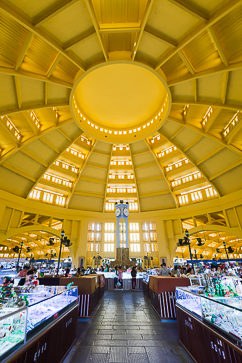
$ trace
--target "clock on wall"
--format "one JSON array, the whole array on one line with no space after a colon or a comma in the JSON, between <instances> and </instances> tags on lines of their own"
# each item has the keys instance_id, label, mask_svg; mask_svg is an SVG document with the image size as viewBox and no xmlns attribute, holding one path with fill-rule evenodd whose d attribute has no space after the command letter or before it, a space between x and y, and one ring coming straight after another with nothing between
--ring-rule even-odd
<instances>
[{"instance_id":1,"label":"clock on wall","mask_svg":"<svg viewBox=\"0 0 242 363\"><path fill-rule=\"evenodd\" d=\"M118 207L115 211L115 216L118 217L119 217L121 213L121 209L119 208Z\"/></svg>"},{"instance_id":2,"label":"clock on wall","mask_svg":"<svg viewBox=\"0 0 242 363\"><path fill-rule=\"evenodd\" d=\"M130 216L129 215L129 211L126 207L123 212L126 217Z\"/></svg>"}]
</instances>

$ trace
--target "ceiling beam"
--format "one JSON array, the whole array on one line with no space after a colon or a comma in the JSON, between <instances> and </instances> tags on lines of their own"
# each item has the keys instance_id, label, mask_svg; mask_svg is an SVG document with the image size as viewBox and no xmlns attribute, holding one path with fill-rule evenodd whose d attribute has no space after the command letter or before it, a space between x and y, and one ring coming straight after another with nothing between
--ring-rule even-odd
<instances>
[{"instance_id":1,"label":"ceiling beam","mask_svg":"<svg viewBox=\"0 0 242 363\"><path fill-rule=\"evenodd\" d=\"M207 101L199 101L195 102L193 101L187 101L187 102L183 100L180 101L180 100L173 99L172 101L172 105L180 105L184 107L187 103L188 104L191 106L206 106L209 108L210 106L214 108L218 108L230 110L234 110L238 111L238 110L242 111L242 105L240 104L226 104L214 102L213 101L210 103ZM171 110L172 112L172 109Z\"/></svg>"},{"instance_id":2,"label":"ceiling beam","mask_svg":"<svg viewBox=\"0 0 242 363\"><path fill-rule=\"evenodd\" d=\"M152 154L156 164L158 167L165 181L166 181L169 192L173 198L174 203L176 208L178 208L178 202L175 196L172 191L170 183L165 174L163 168L159 162L156 155L150 146L149 142L146 139L145 141L151 153Z\"/></svg>"},{"instance_id":3,"label":"ceiling beam","mask_svg":"<svg viewBox=\"0 0 242 363\"><path fill-rule=\"evenodd\" d=\"M78 139L83 132L84 131L79 130L78 131L75 135L71 142L69 142L63 147L61 149L57 155L56 153L54 157L53 157L48 165L48 168L41 172L38 178L35 183L31 188L28 193L28 197L26 198L29 198L29 196L32 191L36 186L42 178L43 176L53 164L66 150L69 147Z\"/></svg>"},{"instance_id":4,"label":"ceiling beam","mask_svg":"<svg viewBox=\"0 0 242 363\"><path fill-rule=\"evenodd\" d=\"M43 160L37 156L27 149L26 148L22 148L21 151L22 152L29 157L39 163L43 166L47 168L48 167L48 163Z\"/></svg>"},{"instance_id":5,"label":"ceiling beam","mask_svg":"<svg viewBox=\"0 0 242 363\"><path fill-rule=\"evenodd\" d=\"M5 161L1 165L5 168L25 178L33 182L36 182L36 179L31 175L27 173L21 169L13 165L12 165Z\"/></svg>"},{"instance_id":6,"label":"ceiling beam","mask_svg":"<svg viewBox=\"0 0 242 363\"><path fill-rule=\"evenodd\" d=\"M133 62L135 59L136 54L144 31L148 18L149 15L154 2L154 0L148 0L146 6L141 24L139 33L138 37L136 41L136 45L134 47L133 45L132 55L131 57Z\"/></svg>"},{"instance_id":7,"label":"ceiling beam","mask_svg":"<svg viewBox=\"0 0 242 363\"><path fill-rule=\"evenodd\" d=\"M112 156L113 150L113 146L111 143L111 151L109 155L108 168L107 172L106 181L104 196L103 205L103 214L105 211L106 198L107 194L108 182L109 177L110 167Z\"/></svg>"},{"instance_id":8,"label":"ceiling beam","mask_svg":"<svg viewBox=\"0 0 242 363\"><path fill-rule=\"evenodd\" d=\"M136 32L140 31L140 23L138 22L129 22L125 23L109 23L99 24L99 29L100 33L127 33Z\"/></svg>"},{"instance_id":9,"label":"ceiling beam","mask_svg":"<svg viewBox=\"0 0 242 363\"><path fill-rule=\"evenodd\" d=\"M170 138L171 140L177 136L183 129L185 127L181 126L182 127L178 128L176 132L174 132Z\"/></svg>"},{"instance_id":10,"label":"ceiling beam","mask_svg":"<svg viewBox=\"0 0 242 363\"><path fill-rule=\"evenodd\" d=\"M229 171L241 165L242 163L242 158L240 159L222 170L212 175L209 179L209 181L211 181L215 179Z\"/></svg>"},{"instance_id":11,"label":"ceiling beam","mask_svg":"<svg viewBox=\"0 0 242 363\"><path fill-rule=\"evenodd\" d=\"M99 179L85 176L82 176L81 174L80 179L81 180L82 180L94 183L102 184L106 184L106 181L104 180Z\"/></svg>"},{"instance_id":12,"label":"ceiling beam","mask_svg":"<svg viewBox=\"0 0 242 363\"><path fill-rule=\"evenodd\" d=\"M141 179L137 181L138 184L143 183L154 181L159 180L161 180L165 177L162 175L158 175L160 176L157 176L146 178Z\"/></svg>"},{"instance_id":13,"label":"ceiling beam","mask_svg":"<svg viewBox=\"0 0 242 363\"><path fill-rule=\"evenodd\" d=\"M165 44L173 48L174 48L178 45L170 38L165 34L158 33L157 30L154 29L147 25L146 26L144 30L144 33L146 33L151 36L161 41Z\"/></svg>"},{"instance_id":14,"label":"ceiling beam","mask_svg":"<svg viewBox=\"0 0 242 363\"><path fill-rule=\"evenodd\" d=\"M24 108L22 105L21 109L17 108L11 108L13 109L8 108L6 109L2 109L0 112L0 117L2 116L9 115L7 116L18 113L23 112L34 110L50 108L55 107L60 108L69 106L69 102L61 102L59 103L55 103L47 105L45 104L40 105L40 104L24 106Z\"/></svg>"},{"instance_id":15,"label":"ceiling beam","mask_svg":"<svg viewBox=\"0 0 242 363\"><path fill-rule=\"evenodd\" d=\"M60 128L56 129L69 141L72 141L71 137L65 132Z\"/></svg>"},{"instance_id":16,"label":"ceiling beam","mask_svg":"<svg viewBox=\"0 0 242 363\"><path fill-rule=\"evenodd\" d=\"M33 72L29 72L24 70L19 69L16 71L13 69L4 67L0 67L0 74L5 74L11 76L16 76L28 78L33 79L40 81L56 84L67 88L72 89L73 85L71 82L67 82L63 80L57 79L53 77L52 78L48 78L44 75L42 74L38 74Z\"/></svg>"},{"instance_id":17,"label":"ceiling beam","mask_svg":"<svg viewBox=\"0 0 242 363\"><path fill-rule=\"evenodd\" d=\"M23 112L22 114L24 117L26 121L32 132L36 135L40 134L39 133L39 131L33 122L33 121L28 112Z\"/></svg>"},{"instance_id":18,"label":"ceiling beam","mask_svg":"<svg viewBox=\"0 0 242 363\"><path fill-rule=\"evenodd\" d=\"M74 193L72 194L77 195L91 197L99 198L103 199L105 197L101 194L94 193L90 193L81 191L74 191Z\"/></svg>"},{"instance_id":19,"label":"ceiling beam","mask_svg":"<svg viewBox=\"0 0 242 363\"><path fill-rule=\"evenodd\" d=\"M45 82L44 96L45 102L46 107L48 105L49 91L49 83L47 82Z\"/></svg>"},{"instance_id":20,"label":"ceiling beam","mask_svg":"<svg viewBox=\"0 0 242 363\"><path fill-rule=\"evenodd\" d=\"M174 55L180 50L183 48L195 39L200 35L206 30L215 24L237 8L242 4L242 0L234 0L236 1L231 1L227 3L219 9L218 10L206 23L201 24L187 35L184 38L177 47L169 52L158 61L156 66L155 68L156 70L162 66L165 63Z\"/></svg>"},{"instance_id":21,"label":"ceiling beam","mask_svg":"<svg viewBox=\"0 0 242 363\"><path fill-rule=\"evenodd\" d=\"M18 58L14 69L15 69L16 72L20 67L23 61L25 56L32 41L34 34L31 32L29 32L29 33L24 44L24 45Z\"/></svg>"},{"instance_id":22,"label":"ceiling beam","mask_svg":"<svg viewBox=\"0 0 242 363\"><path fill-rule=\"evenodd\" d=\"M225 66L228 66L228 63L225 56L223 51L218 40L212 27L208 27L210 28L208 29L213 41L218 52L221 59Z\"/></svg>"},{"instance_id":23,"label":"ceiling beam","mask_svg":"<svg viewBox=\"0 0 242 363\"><path fill-rule=\"evenodd\" d=\"M208 133L211 128L218 117L222 110L218 108L218 109L216 108L212 113L208 119L207 123L205 124L204 129L205 133Z\"/></svg>"},{"instance_id":24,"label":"ceiling beam","mask_svg":"<svg viewBox=\"0 0 242 363\"><path fill-rule=\"evenodd\" d=\"M242 62L237 62L226 66L222 64L214 68L210 68L204 71L198 72L197 71L194 75L188 74L182 77L180 77L176 79L172 79L172 80L167 82L169 87L184 82L191 80L200 78L216 74L233 71L240 70L242 67Z\"/></svg>"},{"instance_id":25,"label":"ceiling beam","mask_svg":"<svg viewBox=\"0 0 242 363\"><path fill-rule=\"evenodd\" d=\"M230 72L224 72L223 75L223 77L221 91L221 101L223 105L226 103L226 99L227 95L228 85Z\"/></svg>"},{"instance_id":26,"label":"ceiling beam","mask_svg":"<svg viewBox=\"0 0 242 363\"><path fill-rule=\"evenodd\" d=\"M129 144L130 156L131 158L133 171L135 184L136 188L137 197L138 207L138 211L141 212L140 198L139 194L138 183L136 169L134 162L134 159L132 151L132 144Z\"/></svg>"},{"instance_id":27,"label":"ceiling beam","mask_svg":"<svg viewBox=\"0 0 242 363\"><path fill-rule=\"evenodd\" d=\"M1 119L0 120L0 130L1 128L7 138L11 141L8 141L13 144L14 144L15 147L18 148L20 144L13 134L12 133Z\"/></svg>"},{"instance_id":28,"label":"ceiling beam","mask_svg":"<svg viewBox=\"0 0 242 363\"><path fill-rule=\"evenodd\" d=\"M242 151L233 146L226 143L224 139L221 138L221 139L209 133L205 133L205 132L201 127L201 129L194 126L190 124L186 124L180 120L173 117L169 116L168 121L174 122L178 124L183 125L186 127L195 131L198 133L202 134L202 135L207 137L220 143L226 147L230 149L240 155L242 154ZM160 134L163 135L163 133Z\"/></svg>"},{"instance_id":29,"label":"ceiling beam","mask_svg":"<svg viewBox=\"0 0 242 363\"><path fill-rule=\"evenodd\" d=\"M176 142L170 140L169 136L168 136L163 132L162 128L157 131L161 134L161 135L173 144L190 162L203 176L207 182L213 186L213 188L217 191L218 195L219 196L220 196L220 192L219 191L211 182L210 178L208 178L195 162L188 156L186 152L184 152L184 148L183 150Z\"/></svg>"},{"instance_id":30,"label":"ceiling beam","mask_svg":"<svg viewBox=\"0 0 242 363\"><path fill-rule=\"evenodd\" d=\"M52 122L54 126L56 126L58 122L57 123L58 119L54 116L53 109L53 108L48 107L47 110Z\"/></svg>"},{"instance_id":31,"label":"ceiling beam","mask_svg":"<svg viewBox=\"0 0 242 363\"><path fill-rule=\"evenodd\" d=\"M63 54L59 53L58 52L55 58L49 68L47 72L46 77L49 79L56 67L62 58L63 56Z\"/></svg>"},{"instance_id":32,"label":"ceiling beam","mask_svg":"<svg viewBox=\"0 0 242 363\"><path fill-rule=\"evenodd\" d=\"M178 54L187 68L188 68L189 72L193 75L195 74L195 71L191 63L187 57L183 50L179 50L181 51L178 51Z\"/></svg>"},{"instance_id":33,"label":"ceiling beam","mask_svg":"<svg viewBox=\"0 0 242 363\"><path fill-rule=\"evenodd\" d=\"M157 196L163 195L170 194L170 191L168 190L162 190L164 191L154 192L143 194L140 195L140 198L145 198Z\"/></svg>"},{"instance_id":34,"label":"ceiling beam","mask_svg":"<svg viewBox=\"0 0 242 363\"><path fill-rule=\"evenodd\" d=\"M208 20L205 15L201 13L198 9L195 9L188 5L189 4L184 4L184 2L180 0L168 0L169 2L178 7L184 11L188 13L199 20L203 22L207 22Z\"/></svg>"},{"instance_id":35,"label":"ceiling beam","mask_svg":"<svg viewBox=\"0 0 242 363\"><path fill-rule=\"evenodd\" d=\"M77 193L75 190L76 187L78 182L79 182L81 176L84 169L87 164L90 157L96 145L97 141L96 139L93 144L91 149L86 157L82 166L79 170L79 173L76 179L73 183L73 185L71 193L68 197L67 201L66 202L66 208L68 208L68 207L73 196L73 195Z\"/></svg>"},{"instance_id":36,"label":"ceiling beam","mask_svg":"<svg viewBox=\"0 0 242 363\"><path fill-rule=\"evenodd\" d=\"M95 10L94 10L92 2L89 0L85 0L85 3L90 16L94 27L100 44L101 48L102 49L105 60L107 61L109 57L104 43L101 35L99 29L100 31L98 21L96 17Z\"/></svg>"},{"instance_id":37,"label":"ceiling beam","mask_svg":"<svg viewBox=\"0 0 242 363\"><path fill-rule=\"evenodd\" d=\"M226 137L225 140L229 146L230 143L231 144L234 139L239 132L241 131L242 127L242 117L240 116L239 115L240 119L239 121L229 133Z\"/></svg>"},{"instance_id":38,"label":"ceiling beam","mask_svg":"<svg viewBox=\"0 0 242 363\"><path fill-rule=\"evenodd\" d=\"M222 145L214 149L210 152L201 158L199 159L198 160L196 163L197 166L208 160L210 158L215 155L221 151L226 147Z\"/></svg>"},{"instance_id":39,"label":"ceiling beam","mask_svg":"<svg viewBox=\"0 0 242 363\"><path fill-rule=\"evenodd\" d=\"M195 79L193 81L193 89L194 97L194 101L197 102L198 96L198 81L199 80Z\"/></svg>"},{"instance_id":40,"label":"ceiling beam","mask_svg":"<svg viewBox=\"0 0 242 363\"><path fill-rule=\"evenodd\" d=\"M19 109L21 109L22 103L21 89L20 85L20 81L19 76L14 76L14 80L16 95L18 106Z\"/></svg>"},{"instance_id":41,"label":"ceiling beam","mask_svg":"<svg viewBox=\"0 0 242 363\"><path fill-rule=\"evenodd\" d=\"M85 69L81 61L76 61L70 54L66 53L60 44L53 38L48 34L42 30L35 27L33 25L30 21L19 12L18 12L11 6L7 3L2 0L0 0L0 13L15 21L23 27L35 35L39 37L49 45L53 48L60 52L68 59L79 68L85 71Z\"/></svg>"},{"instance_id":42,"label":"ceiling beam","mask_svg":"<svg viewBox=\"0 0 242 363\"><path fill-rule=\"evenodd\" d=\"M96 33L94 26L93 28L92 26L89 30L83 33L82 33L73 39L67 44L65 46L64 50L67 51L71 50L74 47L78 45L82 42L87 40L97 34Z\"/></svg>"},{"instance_id":43,"label":"ceiling beam","mask_svg":"<svg viewBox=\"0 0 242 363\"><path fill-rule=\"evenodd\" d=\"M41 27L45 23L49 21L69 7L76 3L79 0L64 0L63 2L59 4L53 9L49 11L38 19L35 23L34 26L37 28Z\"/></svg>"}]
</instances>

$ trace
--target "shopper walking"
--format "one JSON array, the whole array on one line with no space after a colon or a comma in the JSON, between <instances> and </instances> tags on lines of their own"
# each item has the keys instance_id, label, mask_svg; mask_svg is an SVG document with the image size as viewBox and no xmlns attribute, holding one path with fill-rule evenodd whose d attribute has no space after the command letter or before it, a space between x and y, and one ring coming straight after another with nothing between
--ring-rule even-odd
<instances>
[{"instance_id":1,"label":"shopper walking","mask_svg":"<svg viewBox=\"0 0 242 363\"><path fill-rule=\"evenodd\" d=\"M136 266L133 266L131 271L132 281L132 290L134 291L136 287L136 274L137 276Z\"/></svg>"}]
</instances>

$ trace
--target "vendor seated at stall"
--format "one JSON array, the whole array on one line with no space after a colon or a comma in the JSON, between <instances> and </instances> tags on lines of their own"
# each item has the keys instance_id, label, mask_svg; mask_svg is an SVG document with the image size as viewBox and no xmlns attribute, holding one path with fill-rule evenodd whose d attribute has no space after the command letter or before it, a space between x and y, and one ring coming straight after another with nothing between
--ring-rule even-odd
<instances>
[{"instance_id":1,"label":"vendor seated at stall","mask_svg":"<svg viewBox=\"0 0 242 363\"><path fill-rule=\"evenodd\" d=\"M29 270L26 277L24 286L36 286L40 283L39 282L34 275L37 271L38 270Z\"/></svg>"}]
</instances>

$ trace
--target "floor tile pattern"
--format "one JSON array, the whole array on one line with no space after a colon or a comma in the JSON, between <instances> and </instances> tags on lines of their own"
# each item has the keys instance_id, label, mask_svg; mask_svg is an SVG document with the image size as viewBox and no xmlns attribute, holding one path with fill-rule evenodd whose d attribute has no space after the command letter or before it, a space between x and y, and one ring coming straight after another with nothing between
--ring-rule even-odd
<instances>
[{"instance_id":1,"label":"floor tile pattern","mask_svg":"<svg viewBox=\"0 0 242 363\"><path fill-rule=\"evenodd\" d=\"M71 352L64 363L191 363L192 361L179 344L177 326L176 322L161 322L142 292L122 291L107 291L103 300L99 308L90 322L88 323ZM80 325L83 322L78 322L78 330L81 331Z\"/></svg>"}]
</instances>

